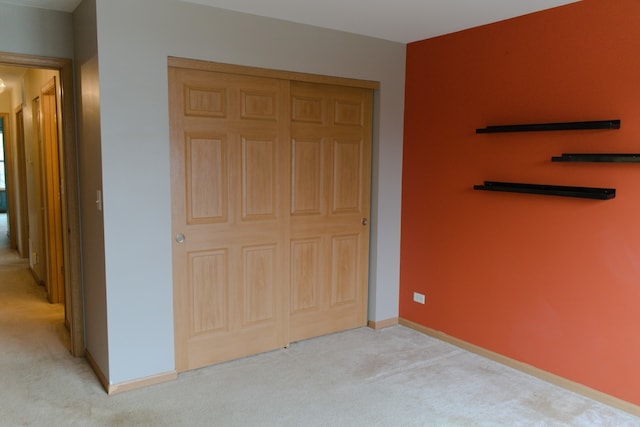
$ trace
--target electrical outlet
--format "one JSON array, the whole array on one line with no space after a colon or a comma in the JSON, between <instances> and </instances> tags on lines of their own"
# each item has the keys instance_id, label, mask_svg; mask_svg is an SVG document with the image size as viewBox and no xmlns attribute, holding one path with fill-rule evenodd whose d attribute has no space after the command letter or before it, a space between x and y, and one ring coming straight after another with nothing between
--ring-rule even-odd
<instances>
[{"instance_id":1,"label":"electrical outlet","mask_svg":"<svg viewBox=\"0 0 640 427\"><path fill-rule=\"evenodd\" d=\"M424 294L418 293L419 292L414 292L413 295L413 301L421 304L425 304L426 299Z\"/></svg>"}]
</instances>

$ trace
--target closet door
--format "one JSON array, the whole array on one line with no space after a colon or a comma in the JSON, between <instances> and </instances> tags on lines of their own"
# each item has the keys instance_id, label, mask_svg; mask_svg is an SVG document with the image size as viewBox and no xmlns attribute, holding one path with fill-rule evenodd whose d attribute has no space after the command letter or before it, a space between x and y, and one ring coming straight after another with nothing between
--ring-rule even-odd
<instances>
[{"instance_id":1,"label":"closet door","mask_svg":"<svg viewBox=\"0 0 640 427\"><path fill-rule=\"evenodd\" d=\"M288 344L287 332L289 291L288 259L289 159L289 81L169 67L171 148L172 210L176 368L182 371L283 347Z\"/></svg>"},{"instance_id":2,"label":"closet door","mask_svg":"<svg viewBox=\"0 0 640 427\"><path fill-rule=\"evenodd\" d=\"M290 340L294 341L366 325L369 242L371 136L372 120L372 90L312 83L291 82L291 138L290 257Z\"/></svg>"}]
</instances>

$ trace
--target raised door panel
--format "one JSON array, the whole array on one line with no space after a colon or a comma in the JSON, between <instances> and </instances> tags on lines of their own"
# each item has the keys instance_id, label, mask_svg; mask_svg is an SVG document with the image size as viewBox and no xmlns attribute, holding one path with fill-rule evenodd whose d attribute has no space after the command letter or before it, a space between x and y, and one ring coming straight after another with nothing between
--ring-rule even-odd
<instances>
[{"instance_id":1,"label":"raised door panel","mask_svg":"<svg viewBox=\"0 0 640 427\"><path fill-rule=\"evenodd\" d=\"M362 140L333 140L333 173L332 204L332 213L360 213L362 205L361 200L361 193L363 185L362 181L364 178L361 171L362 147Z\"/></svg>"},{"instance_id":2,"label":"raised door panel","mask_svg":"<svg viewBox=\"0 0 640 427\"><path fill-rule=\"evenodd\" d=\"M292 203L291 210L291 215L321 215L321 210L323 187L323 158L321 154L322 146L322 140L319 138L315 140L296 139L292 140L292 181L291 185L292 191L291 199Z\"/></svg>"},{"instance_id":3,"label":"raised door panel","mask_svg":"<svg viewBox=\"0 0 640 427\"><path fill-rule=\"evenodd\" d=\"M294 314L301 312L316 311L320 309L321 294L322 288L321 284L323 279L321 264L321 238L307 239L292 240L291 245L291 282L296 285L292 287L290 311Z\"/></svg>"},{"instance_id":4,"label":"raised door panel","mask_svg":"<svg viewBox=\"0 0 640 427\"><path fill-rule=\"evenodd\" d=\"M227 161L227 145L226 138L213 135L207 136L187 135L185 139L186 194L187 220L188 224L198 224L216 222L226 222L228 217L228 194L227 190L229 185L226 165Z\"/></svg>"},{"instance_id":5,"label":"raised door panel","mask_svg":"<svg viewBox=\"0 0 640 427\"><path fill-rule=\"evenodd\" d=\"M244 221L255 219L272 219L276 217L277 211L276 199L278 192L278 177L276 172L277 154L277 137L266 138L242 136L242 143L242 217Z\"/></svg>"},{"instance_id":6,"label":"raised door panel","mask_svg":"<svg viewBox=\"0 0 640 427\"><path fill-rule=\"evenodd\" d=\"M223 332L229 332L229 297L230 293L229 286L229 260L228 251L224 249L199 252L195 252L188 255L188 263L190 280L189 284L190 302L189 313L191 317L191 337L204 333Z\"/></svg>"},{"instance_id":7,"label":"raised door panel","mask_svg":"<svg viewBox=\"0 0 640 427\"><path fill-rule=\"evenodd\" d=\"M226 89L213 87L209 85L201 87L193 86L186 84L184 86L184 116L191 116L218 117L225 117L227 112Z\"/></svg>"},{"instance_id":8,"label":"raised door panel","mask_svg":"<svg viewBox=\"0 0 640 427\"><path fill-rule=\"evenodd\" d=\"M242 296L243 304L243 327L276 321L276 299L280 294L277 289L278 266L277 262L279 258L276 253L276 247L271 245L246 247L242 248L243 262L243 292Z\"/></svg>"},{"instance_id":9,"label":"raised door panel","mask_svg":"<svg viewBox=\"0 0 640 427\"><path fill-rule=\"evenodd\" d=\"M331 296L330 303L331 307L349 304L356 304L358 295L358 286L354 286L358 281L358 273L359 253L360 245L358 244L359 236L358 234L343 236L332 236L331 259Z\"/></svg>"}]
</instances>

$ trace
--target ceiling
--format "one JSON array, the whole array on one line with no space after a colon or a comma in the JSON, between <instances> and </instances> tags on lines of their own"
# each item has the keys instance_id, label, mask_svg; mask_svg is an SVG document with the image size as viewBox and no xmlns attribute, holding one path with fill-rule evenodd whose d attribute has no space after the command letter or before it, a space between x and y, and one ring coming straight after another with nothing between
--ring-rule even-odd
<instances>
[{"instance_id":1,"label":"ceiling","mask_svg":"<svg viewBox=\"0 0 640 427\"><path fill-rule=\"evenodd\" d=\"M572 3L579 0L321 0L179 0L186 2L195 3L306 24L338 30L404 43L425 39L562 5ZM7 3L72 12L82 0L0 0L0 3Z\"/></svg>"}]
</instances>

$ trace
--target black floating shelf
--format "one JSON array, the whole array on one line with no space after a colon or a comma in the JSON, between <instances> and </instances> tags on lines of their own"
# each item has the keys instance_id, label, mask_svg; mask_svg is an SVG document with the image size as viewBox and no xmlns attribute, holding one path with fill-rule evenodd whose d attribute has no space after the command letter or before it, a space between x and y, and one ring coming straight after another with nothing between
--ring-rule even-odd
<instances>
[{"instance_id":1,"label":"black floating shelf","mask_svg":"<svg viewBox=\"0 0 640 427\"><path fill-rule=\"evenodd\" d=\"M615 188L599 188L587 187L565 186L552 185L532 184L504 182L489 181L485 181L483 185L474 185L474 190L509 192L535 194L571 197L605 200L615 198L616 192Z\"/></svg>"},{"instance_id":2,"label":"black floating shelf","mask_svg":"<svg viewBox=\"0 0 640 427\"><path fill-rule=\"evenodd\" d=\"M640 153L564 153L560 156L551 157L553 162L603 162L626 163L640 163Z\"/></svg>"},{"instance_id":3,"label":"black floating shelf","mask_svg":"<svg viewBox=\"0 0 640 427\"><path fill-rule=\"evenodd\" d=\"M524 124L506 125L488 126L484 128L480 128L476 129L476 133L493 133L516 132L554 131L565 130L582 130L605 129L619 129L621 124L619 119L613 120L591 121L569 122L533 124Z\"/></svg>"}]
</instances>

